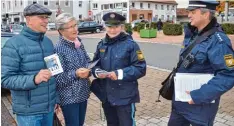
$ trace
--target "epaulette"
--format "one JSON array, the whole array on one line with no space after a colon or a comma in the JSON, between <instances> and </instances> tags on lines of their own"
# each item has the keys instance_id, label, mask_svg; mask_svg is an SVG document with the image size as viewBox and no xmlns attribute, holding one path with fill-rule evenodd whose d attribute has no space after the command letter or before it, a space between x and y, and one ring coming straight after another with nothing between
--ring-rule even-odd
<instances>
[{"instance_id":1,"label":"epaulette","mask_svg":"<svg viewBox=\"0 0 234 126\"><path fill-rule=\"evenodd\" d=\"M218 37L219 42L223 42L223 40L218 32L217 31L215 35L217 36L217 39Z\"/></svg>"}]
</instances>

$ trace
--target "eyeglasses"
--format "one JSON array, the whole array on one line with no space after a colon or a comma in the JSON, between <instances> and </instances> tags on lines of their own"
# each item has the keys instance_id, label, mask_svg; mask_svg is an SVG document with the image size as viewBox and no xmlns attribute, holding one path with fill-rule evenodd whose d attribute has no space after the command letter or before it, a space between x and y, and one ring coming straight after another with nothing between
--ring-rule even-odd
<instances>
[{"instance_id":1,"label":"eyeglasses","mask_svg":"<svg viewBox=\"0 0 234 126\"><path fill-rule=\"evenodd\" d=\"M41 15L37 15L37 17L43 20L49 19L50 17L49 16Z\"/></svg>"},{"instance_id":2,"label":"eyeglasses","mask_svg":"<svg viewBox=\"0 0 234 126\"><path fill-rule=\"evenodd\" d=\"M77 24L75 24L73 25L68 27L62 28L64 29L68 29L77 28Z\"/></svg>"}]
</instances>

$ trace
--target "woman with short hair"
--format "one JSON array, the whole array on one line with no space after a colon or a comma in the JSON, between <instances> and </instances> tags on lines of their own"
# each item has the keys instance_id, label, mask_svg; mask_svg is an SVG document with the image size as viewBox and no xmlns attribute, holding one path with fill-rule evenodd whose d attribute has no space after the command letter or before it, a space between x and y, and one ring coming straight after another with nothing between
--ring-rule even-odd
<instances>
[{"instance_id":1,"label":"woman with short hair","mask_svg":"<svg viewBox=\"0 0 234 126\"><path fill-rule=\"evenodd\" d=\"M90 74L90 70L86 68L90 59L78 35L77 20L70 14L66 13L62 13L56 17L56 27L59 33L59 40L55 47L55 53L57 53L60 59L64 72L60 74L56 75L57 87L58 92L60 97L60 105L62 109L65 120L66 126L82 126L84 123L87 105L87 100L90 94L89 85L89 80L88 78Z\"/></svg>"}]
</instances>

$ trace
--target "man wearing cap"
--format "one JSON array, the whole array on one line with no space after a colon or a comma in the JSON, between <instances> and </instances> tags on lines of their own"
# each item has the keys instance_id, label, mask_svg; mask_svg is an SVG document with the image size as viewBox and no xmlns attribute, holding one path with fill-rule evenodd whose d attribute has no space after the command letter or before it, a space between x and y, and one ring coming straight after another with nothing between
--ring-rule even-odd
<instances>
[{"instance_id":1,"label":"man wearing cap","mask_svg":"<svg viewBox=\"0 0 234 126\"><path fill-rule=\"evenodd\" d=\"M143 55L137 43L130 38L128 34L121 32L122 30L124 21L126 20L125 17L117 13L111 12L103 15L103 20L105 21L106 29L107 33L104 39L97 45L97 49L93 61L100 59L96 67L92 69L93 75L100 81L93 81L98 83L96 87L93 91L98 97L102 101L102 105L107 121L107 126L135 126L135 118L134 120L135 112L135 103L139 102L140 100L138 88L138 84L137 79L143 77L146 73L146 63ZM95 89L99 89L98 91Z\"/></svg>"},{"instance_id":2,"label":"man wearing cap","mask_svg":"<svg viewBox=\"0 0 234 126\"><path fill-rule=\"evenodd\" d=\"M2 81L1 86L11 90L12 100L13 113L15 113L18 126L52 126L53 119L53 115L56 102L56 91L55 78L51 76L50 70L49 72L44 61L44 57L48 56L53 54L53 46L52 42L49 38L44 35L47 29L48 19L52 12L48 9L38 4L31 4L24 9L24 15L26 19L26 24L20 34L13 37L7 41L2 50L2 66L1 77Z\"/></svg>"},{"instance_id":3,"label":"man wearing cap","mask_svg":"<svg viewBox=\"0 0 234 126\"><path fill-rule=\"evenodd\" d=\"M192 35L189 39L185 39L183 43L183 47L181 50L180 57L193 43L196 38L202 38L202 36L207 35L197 43L195 45L191 50L189 54L184 58L182 63L178 69L176 73L194 73L211 74L215 76L211 79L197 90L184 91L191 96L191 100L187 102L175 101L175 95L172 101L172 110L170 118L168 124L170 126L190 126L190 124L193 126L213 126L213 123L218 110L221 95L231 89L234 85L234 62L233 55L234 55L230 40L217 22L215 16L215 8L219 3L211 0L207 1L201 0L197 1L189 1L189 6L188 8L189 12L188 16L190 20L190 28ZM206 34L209 32L211 34Z\"/></svg>"}]
</instances>

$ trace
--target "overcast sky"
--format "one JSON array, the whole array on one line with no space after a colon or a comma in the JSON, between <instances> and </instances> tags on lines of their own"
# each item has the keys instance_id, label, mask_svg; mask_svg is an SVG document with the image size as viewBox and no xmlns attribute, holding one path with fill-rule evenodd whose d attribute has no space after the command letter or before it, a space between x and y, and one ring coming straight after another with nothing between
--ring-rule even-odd
<instances>
[{"instance_id":1,"label":"overcast sky","mask_svg":"<svg viewBox=\"0 0 234 126\"><path fill-rule=\"evenodd\" d=\"M188 0L176 0L176 1L178 4L178 8L186 8L188 5Z\"/></svg>"}]
</instances>

